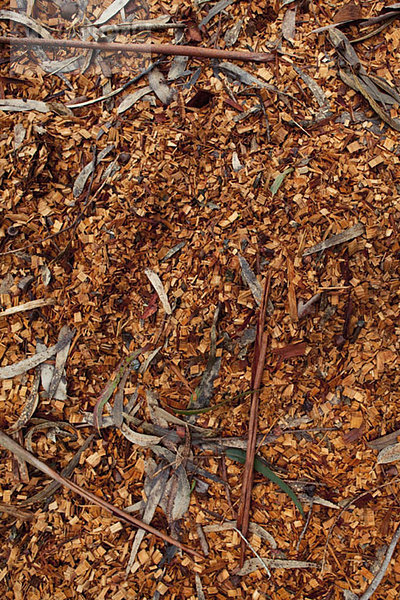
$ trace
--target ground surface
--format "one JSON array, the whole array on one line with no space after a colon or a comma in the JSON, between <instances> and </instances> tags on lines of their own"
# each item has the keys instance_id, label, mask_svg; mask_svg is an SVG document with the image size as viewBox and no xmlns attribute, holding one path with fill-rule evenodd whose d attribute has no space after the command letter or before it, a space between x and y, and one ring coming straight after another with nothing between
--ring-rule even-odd
<instances>
[{"instance_id":1,"label":"ground surface","mask_svg":"<svg viewBox=\"0 0 400 600\"><path fill-rule=\"evenodd\" d=\"M236 83L213 69L210 61L190 60L186 68L192 72L169 84L177 93L167 107L153 94L119 115L116 110L125 94L147 84L146 78L113 99L73 110L72 116L48 112L0 112L1 237L0 292L1 310L44 297L55 304L0 318L0 365L9 365L34 354L38 337L49 346L55 343L64 324L77 329L66 363L67 398L49 400L41 388L35 416L20 432L20 443L39 419L77 424L90 412L121 359L146 345L161 349L143 374L133 371L125 387L125 398L138 391L139 419L150 423L147 393L152 390L163 408L185 408L199 385L209 357L213 319L218 305L217 356L223 359L207 403L231 402L197 418L197 425L217 430L220 437L247 435L250 396L236 396L250 389L252 346L239 346L243 333L256 325L257 305L242 277L239 255L245 258L261 284L271 274L267 357L260 402L259 432L272 437L259 451L285 481L303 481L303 505L309 511L304 487L332 505L314 504L307 529L299 540L305 523L289 497L257 473L252 498L251 522L262 525L275 539L276 548L250 532L250 542L262 556L316 562L317 568L273 570L270 580L261 568L243 577L237 576L240 539L234 530L206 533L210 554L196 563L180 552L160 568L166 544L146 534L130 574L124 576L136 529L65 490L23 509L25 516L1 512L0 584L4 598L106 598L201 598L199 578L206 598L342 599L346 590L363 594L398 523L399 487L396 464L377 465L377 452L368 442L398 429L399 270L399 134L383 122L363 97L339 79L337 56L325 33L308 35L313 29L332 23L340 3L310 2L297 6L295 42L283 40L277 53L270 45L279 40L284 13L294 5L236 1L211 20L200 34L202 45L225 48L224 34L242 18L244 24L234 48L273 52L273 60L263 65L239 63L241 67L289 95ZM155 454L125 438L118 427L107 427L90 443L71 478L122 509L142 499L146 462ZM1 65L3 96L59 103L96 98L107 91L107 80L98 66L65 74L65 81L37 66L30 50ZM195 463L225 480L229 487L208 480L209 487L195 487L178 533L185 543L200 550L198 528L237 518L242 465L194 445ZM400 85L398 20L355 48L367 71ZM61 472L95 428L76 428L76 438L47 435L40 427L32 437L32 452ZM0 471L1 502L16 507L49 482L31 467L27 481L22 483L9 454L3 450ZM5 432L17 421L33 387L34 369L0 383L1 429ZM167 13L190 24L189 43L196 42L198 24L212 6L155 2L150 5L152 18ZM149 62L127 56L110 58L111 89L117 89ZM365 232L354 240L304 258L304 250L360 222ZM398 598L400 591L400 561L396 553L374 598ZM80 195L72 193L78 174L108 143L113 145L106 157L97 162ZM294 66L317 81L327 101L326 119L315 119L321 106ZM174 311L168 317L144 270L157 272ZM47 14L38 6L33 14L42 24L63 22L67 38L69 22ZM363 17L377 16L384 8L383 2L360 2ZM321 293L310 314L298 314L298 303ZM151 524L168 532L167 515L158 507ZM24 35L23 28L2 20L2 34ZM339 516L339 507L363 492L369 492ZM275 195L270 189L277 176L290 168ZM174 32L154 34L154 39L171 42ZM360 35L357 25L343 29L350 38ZM166 57L159 67L166 76L172 60ZM116 159L118 170L107 177L105 170ZM188 85L196 69L201 68L196 85ZM301 341L296 350L273 351ZM172 257L166 254L179 243L185 243ZM131 6L144 19L144 7ZM94 10L93 22L105 6Z\"/></svg>"}]
</instances>

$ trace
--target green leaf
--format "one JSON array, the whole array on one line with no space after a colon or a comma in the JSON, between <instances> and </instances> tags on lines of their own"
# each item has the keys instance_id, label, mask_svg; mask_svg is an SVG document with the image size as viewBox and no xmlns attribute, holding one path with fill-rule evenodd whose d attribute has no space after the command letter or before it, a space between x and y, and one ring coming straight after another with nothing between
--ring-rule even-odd
<instances>
[{"instance_id":1,"label":"green leaf","mask_svg":"<svg viewBox=\"0 0 400 600\"><path fill-rule=\"evenodd\" d=\"M304 510L298 497L292 489L277 475L268 467L264 459L256 457L254 461L254 469L265 476L271 481L280 487L282 491L286 493L292 500L299 510L302 516L305 517ZM246 451L236 448L227 448L225 451L227 457L240 463L244 464L246 460Z\"/></svg>"},{"instance_id":2,"label":"green leaf","mask_svg":"<svg viewBox=\"0 0 400 600\"><path fill-rule=\"evenodd\" d=\"M270 185L270 190L272 194L272 196L274 196L280 188L284 180L294 169L292 167L285 169L283 172L278 174L275 178L271 186Z\"/></svg>"}]
</instances>

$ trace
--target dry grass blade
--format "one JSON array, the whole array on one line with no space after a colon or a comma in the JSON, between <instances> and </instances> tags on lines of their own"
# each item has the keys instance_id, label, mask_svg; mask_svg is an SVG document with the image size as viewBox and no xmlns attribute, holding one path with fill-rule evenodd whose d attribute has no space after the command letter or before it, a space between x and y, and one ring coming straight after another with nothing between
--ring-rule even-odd
<instances>
[{"instance_id":1,"label":"dry grass blade","mask_svg":"<svg viewBox=\"0 0 400 600\"><path fill-rule=\"evenodd\" d=\"M0 431L0 445L1 445L39 470L65 487L76 493L87 500L99 506L116 515L125 521L145 530L168 543L173 545L198 558L204 558L201 554L164 533L134 517L92 493L88 491L71 481L63 477L18 444L3 432Z\"/></svg>"},{"instance_id":2,"label":"dry grass blade","mask_svg":"<svg viewBox=\"0 0 400 600\"><path fill-rule=\"evenodd\" d=\"M243 475L242 486L241 501L237 519L238 527L245 538L248 530L251 498L257 435L257 425L260 388L265 361L267 345L267 336L264 330L267 304L271 281L270 273L265 284L263 296L258 319L257 332L252 369L252 387L255 391L253 392L249 424L248 441L245 466ZM244 565L245 543L242 538L241 551L240 566Z\"/></svg>"}]
</instances>

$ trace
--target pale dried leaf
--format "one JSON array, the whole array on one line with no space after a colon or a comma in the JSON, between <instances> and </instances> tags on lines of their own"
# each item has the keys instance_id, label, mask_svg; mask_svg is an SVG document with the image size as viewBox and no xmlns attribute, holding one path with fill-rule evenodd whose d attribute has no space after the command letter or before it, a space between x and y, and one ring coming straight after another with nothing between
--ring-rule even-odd
<instances>
[{"instance_id":1,"label":"pale dried leaf","mask_svg":"<svg viewBox=\"0 0 400 600\"><path fill-rule=\"evenodd\" d=\"M117 114L122 114L128 110L139 100L144 96L152 91L151 86L146 86L137 90L133 93L125 96L117 108Z\"/></svg>"},{"instance_id":2,"label":"pale dried leaf","mask_svg":"<svg viewBox=\"0 0 400 600\"><path fill-rule=\"evenodd\" d=\"M262 88L272 91L278 91L276 87L269 84L257 78L249 73L243 69L232 63L228 62L223 62L218 65L218 70L221 70L225 73L234 78L238 80L242 83L246 85L252 86L256 86Z\"/></svg>"},{"instance_id":3,"label":"pale dried leaf","mask_svg":"<svg viewBox=\"0 0 400 600\"><path fill-rule=\"evenodd\" d=\"M227 30L224 36L224 40L227 47L231 47L232 46L237 42L241 29L243 25L243 21L241 18L235 25Z\"/></svg>"},{"instance_id":4,"label":"pale dried leaf","mask_svg":"<svg viewBox=\"0 0 400 600\"><path fill-rule=\"evenodd\" d=\"M195 576L195 583L197 596L197 600L206 600L205 597L204 593L203 588L199 574L196 571Z\"/></svg>"},{"instance_id":5,"label":"pale dried leaf","mask_svg":"<svg viewBox=\"0 0 400 600\"><path fill-rule=\"evenodd\" d=\"M74 197L79 197L81 194L89 177L92 173L94 168L98 165L98 163L108 155L114 148L114 144L110 144L100 152L97 157L91 160L81 171L76 178L73 187L73 193Z\"/></svg>"},{"instance_id":6,"label":"pale dried leaf","mask_svg":"<svg viewBox=\"0 0 400 600\"><path fill-rule=\"evenodd\" d=\"M379 453L377 459L377 464L388 464L400 460L400 443L397 443L390 446L383 448Z\"/></svg>"},{"instance_id":7,"label":"pale dried leaf","mask_svg":"<svg viewBox=\"0 0 400 600\"><path fill-rule=\"evenodd\" d=\"M248 531L253 534L257 535L261 538L269 542L272 549L277 549L277 543L274 537L268 532L260 525L251 521L249 524ZM233 530L237 528L237 521L226 521L220 524L208 525L203 527L204 532L208 533L215 532Z\"/></svg>"},{"instance_id":8,"label":"pale dried leaf","mask_svg":"<svg viewBox=\"0 0 400 600\"><path fill-rule=\"evenodd\" d=\"M25 311L32 310L45 306L47 306L55 304L55 300L50 298L48 299L45 298L31 301L6 309L0 313L0 317L4 317L21 312Z\"/></svg>"},{"instance_id":9,"label":"pale dried leaf","mask_svg":"<svg viewBox=\"0 0 400 600\"><path fill-rule=\"evenodd\" d=\"M20 123L17 123L14 127L14 140L13 144L14 148L14 151L18 150L22 144L25 138L26 134L26 130L24 126Z\"/></svg>"},{"instance_id":10,"label":"pale dried leaf","mask_svg":"<svg viewBox=\"0 0 400 600\"><path fill-rule=\"evenodd\" d=\"M51 112L50 106L45 102L35 100L23 99L5 99L1 98L0 101L0 111L18 112L22 112L34 110L43 113Z\"/></svg>"},{"instance_id":11,"label":"pale dried leaf","mask_svg":"<svg viewBox=\"0 0 400 600\"><path fill-rule=\"evenodd\" d=\"M145 448L154 446L158 444L163 438L161 437L145 434L140 433L132 430L129 426L122 422L120 429L123 435L132 443L140 446Z\"/></svg>"},{"instance_id":12,"label":"pale dried leaf","mask_svg":"<svg viewBox=\"0 0 400 600\"><path fill-rule=\"evenodd\" d=\"M232 167L235 172L239 172L242 168L243 170L243 166L239 159L237 152L233 152L232 157Z\"/></svg>"},{"instance_id":13,"label":"pale dried leaf","mask_svg":"<svg viewBox=\"0 0 400 600\"><path fill-rule=\"evenodd\" d=\"M50 33L39 23L33 19L23 14L14 11L4 10L0 10L0 20L9 20L13 22L21 24L35 32L39 34L42 38L51 39L52 37Z\"/></svg>"},{"instance_id":14,"label":"pale dried leaf","mask_svg":"<svg viewBox=\"0 0 400 600\"><path fill-rule=\"evenodd\" d=\"M168 298L160 278L153 270L146 268L145 273L155 290L165 311L168 315L172 314L172 309L168 300Z\"/></svg>"},{"instance_id":15,"label":"pale dried leaf","mask_svg":"<svg viewBox=\"0 0 400 600\"><path fill-rule=\"evenodd\" d=\"M174 92L170 88L167 83L163 75L159 69L155 68L149 73L148 77L149 85L151 89L156 95L161 102L165 105L167 105L171 102L174 97Z\"/></svg>"},{"instance_id":16,"label":"pale dried leaf","mask_svg":"<svg viewBox=\"0 0 400 600\"><path fill-rule=\"evenodd\" d=\"M128 4L130 0L115 0L112 4L106 8L100 16L92 25L98 26L96 25L102 25L108 21L113 17L123 8Z\"/></svg>"},{"instance_id":17,"label":"pale dried leaf","mask_svg":"<svg viewBox=\"0 0 400 600\"><path fill-rule=\"evenodd\" d=\"M263 557L263 560L269 568L290 569L301 569L318 568L320 565L317 563L305 561L301 561L280 559L271 559ZM258 558L252 558L245 561L244 565L237 573L238 576L244 576L254 572L262 567Z\"/></svg>"},{"instance_id":18,"label":"pale dried leaf","mask_svg":"<svg viewBox=\"0 0 400 600\"><path fill-rule=\"evenodd\" d=\"M147 499L146 499L144 512L142 518L143 522L149 524L153 517L157 507L164 493L169 475L169 469L160 470L156 476L152 468L149 474L147 474L145 482L145 487ZM126 570L127 575L129 573L133 565L141 542L144 536L145 532L143 529L138 529L132 547Z\"/></svg>"},{"instance_id":19,"label":"pale dried leaf","mask_svg":"<svg viewBox=\"0 0 400 600\"><path fill-rule=\"evenodd\" d=\"M349 228L338 234L336 234L324 241L320 242L314 246L308 249L303 253L303 258L310 255L349 241L364 234L364 225L361 223L357 223L357 224Z\"/></svg>"},{"instance_id":20,"label":"pale dried leaf","mask_svg":"<svg viewBox=\"0 0 400 600\"><path fill-rule=\"evenodd\" d=\"M10 432L16 432L23 428L29 421L33 415L37 407L39 400L40 371L38 367L35 373L32 389L26 402L16 423L10 428Z\"/></svg>"},{"instance_id":21,"label":"pale dried leaf","mask_svg":"<svg viewBox=\"0 0 400 600\"><path fill-rule=\"evenodd\" d=\"M62 328L59 335L59 341L66 337L70 337L70 341L58 352L57 352L53 374L49 387L47 391L50 399L57 396L58 399L65 399L66 395L60 398L63 394L62 388L60 389L60 384L64 373L64 369L68 356L73 337L75 332L65 325Z\"/></svg>"},{"instance_id":22,"label":"pale dried leaf","mask_svg":"<svg viewBox=\"0 0 400 600\"><path fill-rule=\"evenodd\" d=\"M36 354L15 364L3 367L0 368L0 380L5 379L9 379L22 374L29 370L34 368L50 358L58 352L68 344L74 335L74 331L71 331L67 336L46 350L38 354Z\"/></svg>"},{"instance_id":23,"label":"pale dried leaf","mask_svg":"<svg viewBox=\"0 0 400 600\"><path fill-rule=\"evenodd\" d=\"M292 9L288 9L285 13L282 23L282 35L284 39L291 42L294 38L296 25L296 8Z\"/></svg>"}]
</instances>

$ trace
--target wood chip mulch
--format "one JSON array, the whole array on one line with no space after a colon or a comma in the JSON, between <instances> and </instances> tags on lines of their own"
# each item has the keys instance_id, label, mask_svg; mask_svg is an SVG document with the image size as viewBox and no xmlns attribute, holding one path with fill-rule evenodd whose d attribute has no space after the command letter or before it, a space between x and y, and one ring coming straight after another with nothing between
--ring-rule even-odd
<instances>
[{"instance_id":1,"label":"wood chip mulch","mask_svg":"<svg viewBox=\"0 0 400 600\"><path fill-rule=\"evenodd\" d=\"M151 1L148 5L152 18L168 13L186 25L186 43L226 48L225 33L243 20L235 49L272 52L272 61L237 65L283 93L238 82L217 67L219 62L191 58L185 68L191 72L168 84L175 95L167 105L149 93L124 112L117 112L123 97L148 84L147 77L114 98L75 109L72 102L86 102L124 84L157 58L105 54L111 77L96 64L83 73L48 74L36 63L32 49L1 48L0 99L23 98L52 103L53 111L0 112L0 312L27 302L45 300L34 309L0 316L0 368L35 355L38 340L51 347L65 324L76 330L65 366L67 396L50 399L41 386L36 412L14 439L60 473L91 434L95 434L70 476L77 483L121 509L146 499L144 484L149 459L158 460L152 450L127 440L118 428L81 425L123 360L141 347L137 368L153 350L160 348L145 371L133 367L124 387L125 403L137 392L139 433L150 420L149 392L167 412L188 407L202 381L216 330L216 359L222 359L207 403L221 406L197 416L176 415L221 437L247 437L249 415L253 343L259 305L243 274L243 257L261 285L271 276L266 322L268 345L260 398L257 451L274 471L297 492L309 519L307 525L288 495L258 472L254 476L250 520L272 535L271 544L251 527L247 539L262 558L314 562L309 568L272 568L270 579L260 563L250 575L238 575L241 539L237 530L206 531L208 526L235 520L239 509L243 466L218 452L188 442L191 428L169 423L182 441L182 466L189 459L226 483L188 476L193 488L189 508L172 531L166 513L158 507L150 524L203 553L209 547L204 561L172 549L154 536L145 534L129 575L126 570L136 529L62 487L43 501L23 503L50 482L31 466L25 476L10 452L0 451L0 588L5 599L83 598L101 600L222 598L337 600L363 594L375 576L398 524L399 478L396 462L379 465L377 449L368 443L399 429L399 303L400 135L374 112L364 95L348 87L339 77L338 55L325 32L310 34L315 29L332 23L345 2L234 2L199 29L213 4ZM399 31L396 19L374 36L353 46L366 71L400 85ZM34 386L34 370L0 382L0 429L6 433L18 420ZM400 558L397 550L374 598L392 600L400 595ZM73 23L38 2L31 16L54 27L52 36L69 37ZM356 225L356 236L311 253L307 251ZM384 2L359 2L363 18L382 14ZM301 74L311 76L326 97L323 119L317 97ZM0 20L1 35L25 35L24 26ZM171 308L171 315L147 274L157 273ZM88 3L87 14L93 22L109 3ZM293 41L281 37L282 29L288 35L292 9L297 8ZM94 165L77 195L77 177L93 159ZM173 42L174 32L151 33L156 41ZM69 57L68 50L45 51L53 61ZM360 36L357 23L342 29L350 39ZM164 57L158 67L166 77L173 58ZM111 413L115 395L103 409L104 422ZM132 11L144 18L145 9L130 2ZM16 3L2 3L2 9L17 10ZM398 106L388 108L395 120ZM189 84L197 68L198 81ZM245 559L255 558L249 547ZM66 114L59 107L71 104Z\"/></svg>"}]
</instances>

